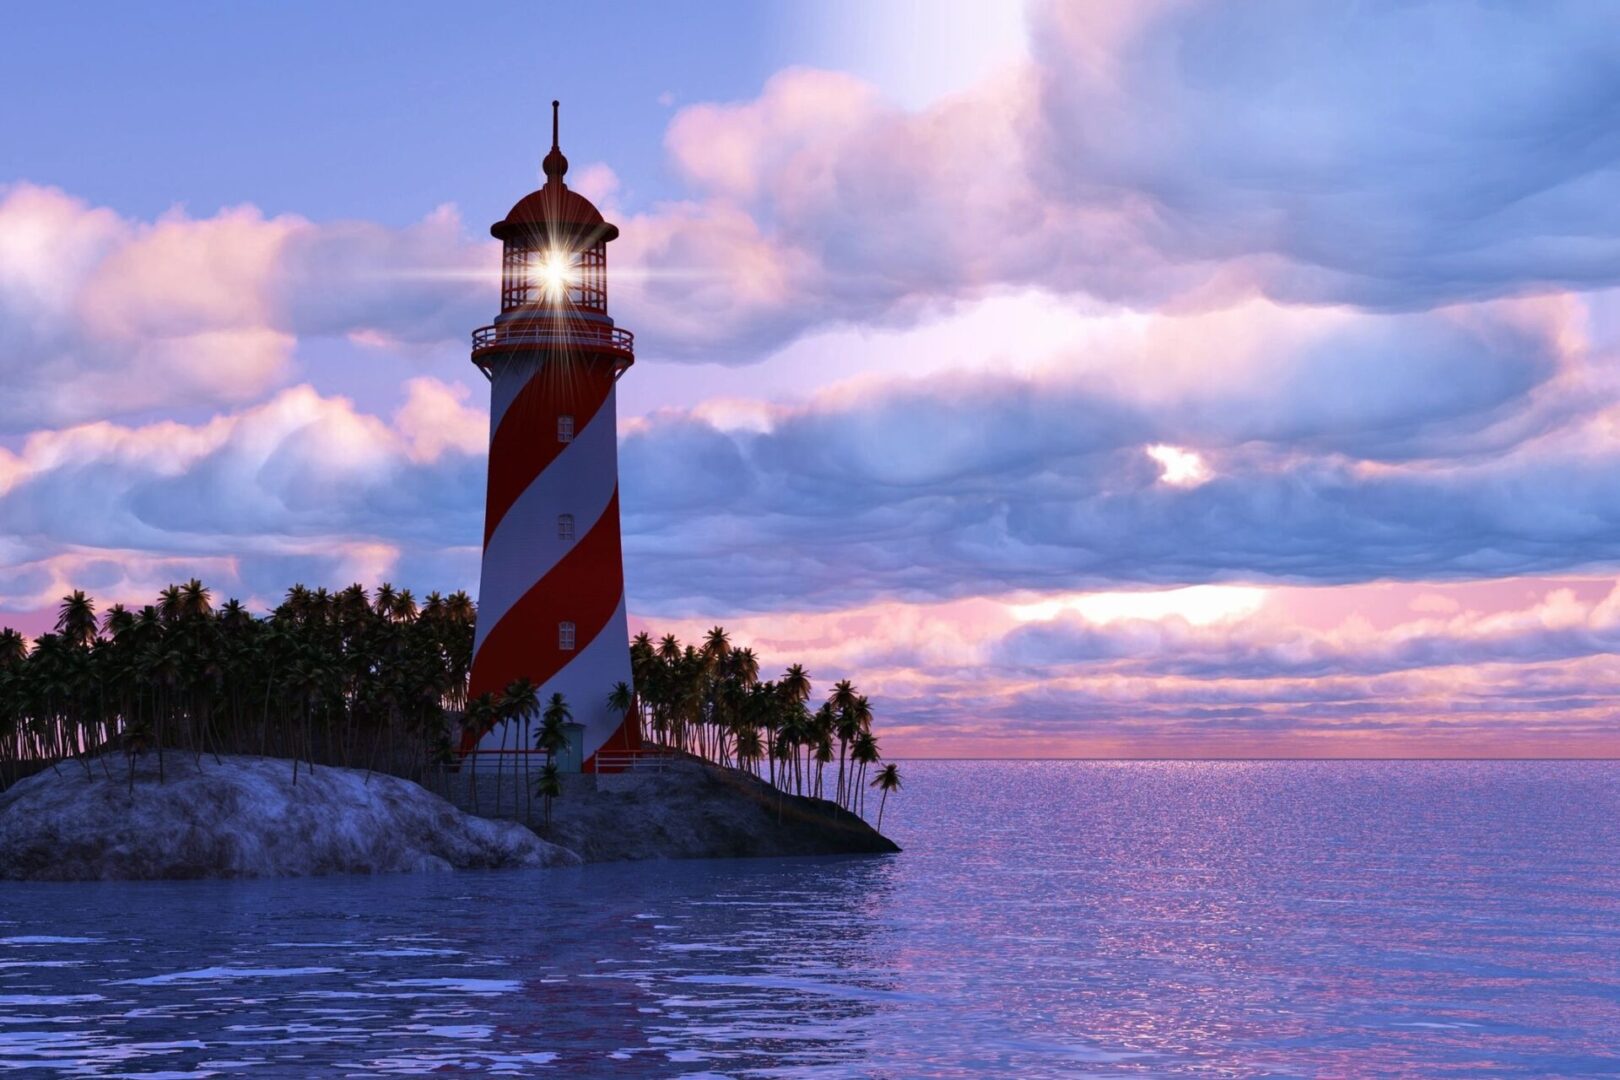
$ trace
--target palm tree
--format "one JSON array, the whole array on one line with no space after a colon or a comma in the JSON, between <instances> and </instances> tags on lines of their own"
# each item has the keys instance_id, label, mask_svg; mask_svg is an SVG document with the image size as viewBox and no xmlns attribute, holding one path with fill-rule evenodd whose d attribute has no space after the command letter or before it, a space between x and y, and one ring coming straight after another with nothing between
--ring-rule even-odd
<instances>
[{"instance_id":1,"label":"palm tree","mask_svg":"<svg viewBox=\"0 0 1620 1080\"><path fill-rule=\"evenodd\" d=\"M527 809L525 815L526 821L532 810L532 799L530 790L528 769L529 761L528 753L530 722L540 709L538 694L539 686L525 676L509 684L503 697L502 708L510 721L515 720L521 724L521 739L519 744L523 761L523 786Z\"/></svg>"},{"instance_id":2,"label":"palm tree","mask_svg":"<svg viewBox=\"0 0 1620 1080\"><path fill-rule=\"evenodd\" d=\"M211 594L198 578L191 578L185 585L178 587L178 613L183 617L201 617L212 613Z\"/></svg>"},{"instance_id":3,"label":"palm tree","mask_svg":"<svg viewBox=\"0 0 1620 1080\"><path fill-rule=\"evenodd\" d=\"M552 800L561 793L561 783L555 758L567 744L566 724L572 720L571 712L562 693L554 693L548 701L542 717L542 725L537 737L537 746L547 755L542 771L539 792L543 798L545 821L547 828L551 823Z\"/></svg>"},{"instance_id":4,"label":"palm tree","mask_svg":"<svg viewBox=\"0 0 1620 1080\"><path fill-rule=\"evenodd\" d=\"M463 717L463 727L469 736L469 740L475 748L492 729L498 718L498 706L493 694L486 692L466 701ZM471 791L476 813L478 805L478 789L477 780L482 768L475 759L470 769ZM497 796L497 814L499 809Z\"/></svg>"},{"instance_id":5,"label":"palm tree","mask_svg":"<svg viewBox=\"0 0 1620 1080\"><path fill-rule=\"evenodd\" d=\"M561 795L560 771L555 763L548 761L542 768L537 790L542 797L545 827L549 830L552 822L552 810L553 800Z\"/></svg>"},{"instance_id":6,"label":"palm tree","mask_svg":"<svg viewBox=\"0 0 1620 1080\"><path fill-rule=\"evenodd\" d=\"M606 704L613 714L622 718L629 716L631 712L637 708L637 702L636 695L630 684L621 681L616 683L606 700Z\"/></svg>"},{"instance_id":7,"label":"palm tree","mask_svg":"<svg viewBox=\"0 0 1620 1080\"><path fill-rule=\"evenodd\" d=\"M839 765L837 801L842 806L846 796L846 764L848 747L858 729L852 712L856 691L850 680L844 679L836 682L827 702L835 712L834 732L839 744Z\"/></svg>"},{"instance_id":8,"label":"palm tree","mask_svg":"<svg viewBox=\"0 0 1620 1080\"><path fill-rule=\"evenodd\" d=\"M97 636L97 622L93 603L82 590L75 590L61 600L55 629L65 644L77 649L87 649Z\"/></svg>"},{"instance_id":9,"label":"palm tree","mask_svg":"<svg viewBox=\"0 0 1620 1080\"><path fill-rule=\"evenodd\" d=\"M446 615L454 624L470 626L476 622L476 605L465 591L457 590L445 599L445 605Z\"/></svg>"},{"instance_id":10,"label":"palm tree","mask_svg":"<svg viewBox=\"0 0 1620 1080\"><path fill-rule=\"evenodd\" d=\"M572 713L562 693L554 693L548 701L542 716L542 726L537 738L537 747L545 752L548 765L552 762L556 756L567 745L567 735L565 725L572 721Z\"/></svg>"},{"instance_id":11,"label":"palm tree","mask_svg":"<svg viewBox=\"0 0 1620 1080\"><path fill-rule=\"evenodd\" d=\"M813 751L816 768L812 793L814 798L823 798L823 782L825 766L834 760L830 727L830 710L829 713L829 726L824 731L818 728L813 741Z\"/></svg>"},{"instance_id":12,"label":"palm tree","mask_svg":"<svg viewBox=\"0 0 1620 1080\"><path fill-rule=\"evenodd\" d=\"M757 764L764 751L764 745L759 729L752 726L745 726L739 730L737 737L737 757L740 766L757 774Z\"/></svg>"},{"instance_id":13,"label":"palm tree","mask_svg":"<svg viewBox=\"0 0 1620 1080\"><path fill-rule=\"evenodd\" d=\"M811 692L811 684L810 677L801 664L796 663L789 666L779 684L791 700L802 703L809 699Z\"/></svg>"},{"instance_id":14,"label":"palm tree","mask_svg":"<svg viewBox=\"0 0 1620 1080\"><path fill-rule=\"evenodd\" d=\"M880 831L887 797L891 792L901 789L901 777L896 764L891 762L883 766L871 781L870 786L881 790L880 807L876 828Z\"/></svg>"},{"instance_id":15,"label":"palm tree","mask_svg":"<svg viewBox=\"0 0 1620 1080\"><path fill-rule=\"evenodd\" d=\"M730 644L729 637L724 628L717 625L709 630L705 636L703 649L707 654L717 659L723 659L730 653Z\"/></svg>"},{"instance_id":16,"label":"palm tree","mask_svg":"<svg viewBox=\"0 0 1620 1080\"><path fill-rule=\"evenodd\" d=\"M757 657L752 648L732 648L729 654L733 676L745 687L750 687L758 682L759 665Z\"/></svg>"},{"instance_id":17,"label":"palm tree","mask_svg":"<svg viewBox=\"0 0 1620 1080\"><path fill-rule=\"evenodd\" d=\"M218 617L221 625L228 630L235 631L240 631L252 622L252 617L243 604L235 598L230 598L218 611Z\"/></svg>"},{"instance_id":18,"label":"palm tree","mask_svg":"<svg viewBox=\"0 0 1620 1080\"><path fill-rule=\"evenodd\" d=\"M373 605L376 613L386 619L393 619L397 594L392 584L388 582L384 582L377 587L374 594Z\"/></svg>"},{"instance_id":19,"label":"palm tree","mask_svg":"<svg viewBox=\"0 0 1620 1080\"><path fill-rule=\"evenodd\" d=\"M179 618L182 608L182 600L179 586L171 584L160 592L158 611L161 618L166 622L172 622Z\"/></svg>"},{"instance_id":20,"label":"palm tree","mask_svg":"<svg viewBox=\"0 0 1620 1080\"><path fill-rule=\"evenodd\" d=\"M859 785L864 782L867 766L878 763L880 758L877 740L870 731L861 731L856 737L851 752L851 760L859 769L856 791L860 794L859 805L851 808L857 813L863 813L864 799L864 791Z\"/></svg>"}]
</instances>

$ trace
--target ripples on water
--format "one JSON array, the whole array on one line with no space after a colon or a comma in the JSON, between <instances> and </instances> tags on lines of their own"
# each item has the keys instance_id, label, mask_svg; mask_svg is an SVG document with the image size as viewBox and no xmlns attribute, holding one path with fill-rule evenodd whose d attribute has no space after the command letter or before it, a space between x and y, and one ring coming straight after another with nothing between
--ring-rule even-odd
<instances>
[{"instance_id":1,"label":"ripples on water","mask_svg":"<svg viewBox=\"0 0 1620 1080\"><path fill-rule=\"evenodd\" d=\"M1604 763L917 763L885 822L907 853L887 858L646 864L551 871L234 883L0 885L0 1069L92 1076L327 1075L447 1072L726 1076L1170 1076L1587 1075L1620 1071L1620 766Z\"/></svg>"}]
</instances>

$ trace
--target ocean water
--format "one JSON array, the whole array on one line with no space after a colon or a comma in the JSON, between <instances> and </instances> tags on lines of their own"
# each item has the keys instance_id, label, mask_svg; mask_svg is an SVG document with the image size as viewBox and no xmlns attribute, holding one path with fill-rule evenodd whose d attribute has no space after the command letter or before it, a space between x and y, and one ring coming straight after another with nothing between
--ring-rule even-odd
<instances>
[{"instance_id":1,"label":"ocean water","mask_svg":"<svg viewBox=\"0 0 1620 1080\"><path fill-rule=\"evenodd\" d=\"M1620 763L1213 763L909 762L884 824L908 850L894 857L645 864L548 871L285 881L0 886L0 1072L93 1076L528 1075L787 1076L1584 1076L1620 1073Z\"/></svg>"}]
</instances>

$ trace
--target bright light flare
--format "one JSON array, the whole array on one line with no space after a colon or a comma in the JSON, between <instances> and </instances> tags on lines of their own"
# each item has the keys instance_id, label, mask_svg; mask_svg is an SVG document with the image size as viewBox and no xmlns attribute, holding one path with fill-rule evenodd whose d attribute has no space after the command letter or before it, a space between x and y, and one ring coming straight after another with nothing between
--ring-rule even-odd
<instances>
[{"instance_id":1,"label":"bright light flare","mask_svg":"<svg viewBox=\"0 0 1620 1080\"><path fill-rule=\"evenodd\" d=\"M576 275L573 259L569 253L558 249L550 249L535 256L532 265L534 278L546 295L553 298L561 298L575 281Z\"/></svg>"}]
</instances>

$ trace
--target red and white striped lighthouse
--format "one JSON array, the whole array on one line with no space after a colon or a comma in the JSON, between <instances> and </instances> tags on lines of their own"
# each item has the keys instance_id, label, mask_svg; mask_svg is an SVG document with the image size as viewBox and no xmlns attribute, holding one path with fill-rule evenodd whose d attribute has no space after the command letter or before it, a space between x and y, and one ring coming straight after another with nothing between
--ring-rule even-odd
<instances>
[{"instance_id":1,"label":"red and white striped lighthouse","mask_svg":"<svg viewBox=\"0 0 1620 1080\"><path fill-rule=\"evenodd\" d=\"M473 334L472 360L491 382L490 440L484 545L470 692L501 694L513 680L525 676L541 686L541 702L561 692L584 733L578 753L588 771L601 751L635 750L640 729L633 715L607 704L616 684L631 682L618 500L615 382L633 364L633 336L615 326L607 307L605 245L619 234L592 203L563 183L568 164L557 144L557 102L553 102L553 144L544 161L545 186L521 199L490 232L504 243L501 310L494 323ZM491 749L502 743L498 729L480 749Z\"/></svg>"}]
</instances>

